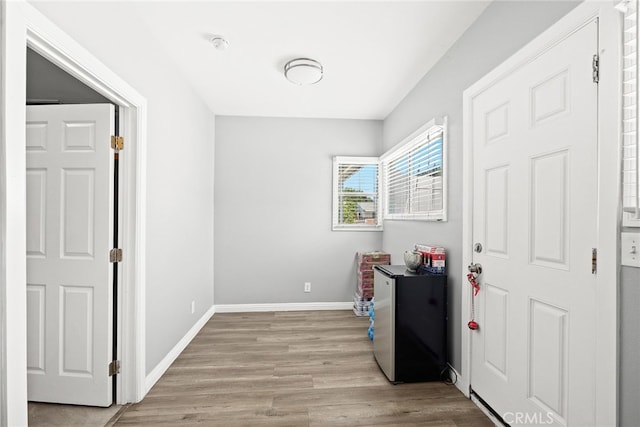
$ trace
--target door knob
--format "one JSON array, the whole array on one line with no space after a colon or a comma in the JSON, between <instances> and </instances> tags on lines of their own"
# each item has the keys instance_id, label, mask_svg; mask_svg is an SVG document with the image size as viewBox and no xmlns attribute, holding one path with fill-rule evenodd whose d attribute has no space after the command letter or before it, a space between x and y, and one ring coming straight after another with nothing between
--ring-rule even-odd
<instances>
[{"instance_id":1,"label":"door knob","mask_svg":"<svg viewBox=\"0 0 640 427\"><path fill-rule=\"evenodd\" d=\"M478 275L482 273L482 268L481 264L477 263L471 263L468 267L468 271L472 273L474 273Z\"/></svg>"}]
</instances>

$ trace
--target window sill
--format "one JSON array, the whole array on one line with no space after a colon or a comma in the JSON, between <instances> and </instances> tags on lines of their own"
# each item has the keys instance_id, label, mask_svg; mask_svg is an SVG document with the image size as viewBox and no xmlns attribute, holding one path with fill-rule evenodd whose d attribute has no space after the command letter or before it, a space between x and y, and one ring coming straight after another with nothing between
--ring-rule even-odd
<instances>
[{"instance_id":1,"label":"window sill","mask_svg":"<svg viewBox=\"0 0 640 427\"><path fill-rule=\"evenodd\" d=\"M382 225L377 225L379 226L334 226L332 227L332 231L356 231L360 232L364 231L373 232L379 232L383 231L383 229Z\"/></svg>"},{"instance_id":2,"label":"window sill","mask_svg":"<svg viewBox=\"0 0 640 427\"><path fill-rule=\"evenodd\" d=\"M408 216L404 215L402 216L393 216L384 218L385 221L412 221L435 222L447 222L447 219L442 217L431 217L419 215L413 216Z\"/></svg>"}]
</instances>

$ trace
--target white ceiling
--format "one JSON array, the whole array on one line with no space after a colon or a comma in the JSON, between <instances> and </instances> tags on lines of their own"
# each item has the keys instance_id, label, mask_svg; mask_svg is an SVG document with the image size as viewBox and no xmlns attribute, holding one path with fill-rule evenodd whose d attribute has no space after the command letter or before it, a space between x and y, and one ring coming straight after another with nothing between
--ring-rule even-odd
<instances>
[{"instance_id":1,"label":"white ceiling","mask_svg":"<svg viewBox=\"0 0 640 427\"><path fill-rule=\"evenodd\" d=\"M130 3L146 26L182 71L215 114L224 115L384 119L485 9L490 1L449 1L259 1L255 2L237 1L175 1ZM295 57L308 57L320 61L324 68L324 78L316 85L302 87L291 84L283 75L284 64ZM208 40L214 34L223 35L231 44L226 51L217 51Z\"/></svg>"}]
</instances>

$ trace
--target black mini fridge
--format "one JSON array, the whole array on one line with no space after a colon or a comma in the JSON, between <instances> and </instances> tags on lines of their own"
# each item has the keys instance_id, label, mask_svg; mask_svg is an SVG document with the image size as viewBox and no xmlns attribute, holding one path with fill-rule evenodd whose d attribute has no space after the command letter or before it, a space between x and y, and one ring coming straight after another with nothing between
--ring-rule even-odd
<instances>
[{"instance_id":1,"label":"black mini fridge","mask_svg":"<svg viewBox=\"0 0 640 427\"><path fill-rule=\"evenodd\" d=\"M374 319L375 317L373 348L376 361L389 380L394 383L439 380L447 365L447 275L419 274L409 272L404 265L374 266Z\"/></svg>"}]
</instances>

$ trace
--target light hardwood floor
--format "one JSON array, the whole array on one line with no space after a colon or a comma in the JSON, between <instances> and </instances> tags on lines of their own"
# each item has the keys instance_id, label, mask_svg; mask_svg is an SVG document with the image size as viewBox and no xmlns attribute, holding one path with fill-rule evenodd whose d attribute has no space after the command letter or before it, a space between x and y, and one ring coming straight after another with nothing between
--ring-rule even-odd
<instances>
[{"instance_id":1,"label":"light hardwood floor","mask_svg":"<svg viewBox=\"0 0 640 427\"><path fill-rule=\"evenodd\" d=\"M356 317L351 311L317 311L313 312L241 313L215 314L149 393L142 402L130 406L118 419L116 426L134 425L143 426L174 425L243 426L494 426L480 410L453 386L437 382L391 385L380 371L372 355L372 346L366 334L369 319Z\"/></svg>"}]
</instances>

